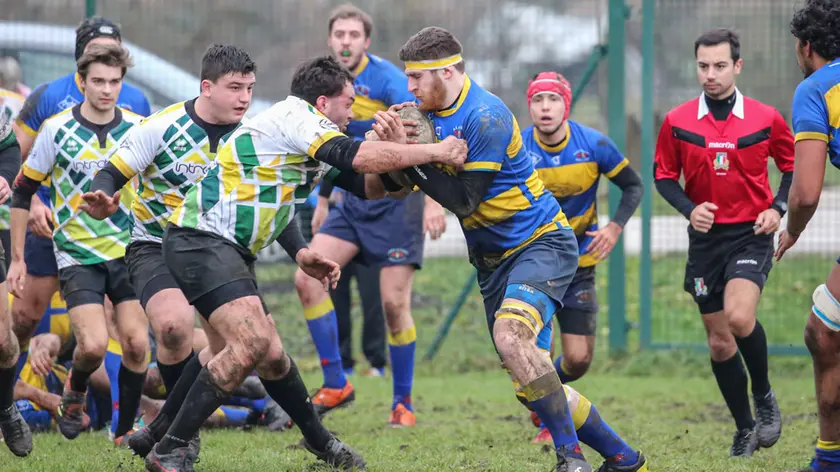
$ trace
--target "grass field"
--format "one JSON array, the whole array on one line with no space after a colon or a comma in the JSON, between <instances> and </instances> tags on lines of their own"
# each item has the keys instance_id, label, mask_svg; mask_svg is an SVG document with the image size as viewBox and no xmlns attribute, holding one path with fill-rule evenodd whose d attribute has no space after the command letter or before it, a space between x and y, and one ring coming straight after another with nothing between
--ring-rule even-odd
<instances>
[{"instance_id":1,"label":"grass field","mask_svg":"<svg viewBox=\"0 0 840 472\"><path fill-rule=\"evenodd\" d=\"M419 426L408 431L385 428L390 400L390 379L355 378L358 403L327 418L327 426L363 453L373 471L548 471L553 464L551 451L528 443L536 431L530 424L523 408L513 399L512 390L490 345L479 293L474 289L434 362L419 362L471 268L463 260L431 259L415 279L414 315L418 328L418 366L414 396ZM707 355L685 351L650 352L608 357L601 341L592 371L574 386L596 404L604 417L632 444L648 454L652 472L727 471L792 471L807 464L817 435L810 362L806 357L771 358L771 378L780 401L785 422L782 439L772 450L761 451L751 460L730 460L727 456L734 427L711 375ZM209 431L204 434L200 471L279 471L322 470L308 454L295 446L301 437L297 431L273 434L261 431ZM786 260L773 272L760 309L770 339L799 345L812 289L827 272L830 260L824 257ZM118 471L143 470L142 463L125 452L113 449L102 434L92 432L70 443L56 434L36 436L34 456L20 461L1 449L0 471ZM259 266L259 277L286 346L295 356L311 389L317 387L320 378L317 360L292 289L292 265ZM654 271L654 340L702 341L700 321L688 295L682 292L682 256L657 258ZM638 261L628 258L627 285L629 321L637 320ZM606 270L600 270L598 281L603 296ZM602 461L589 449L586 456L596 465ZM600 323L599 338L606 339L607 325ZM603 321L609 301L602 296Z\"/></svg>"}]
</instances>

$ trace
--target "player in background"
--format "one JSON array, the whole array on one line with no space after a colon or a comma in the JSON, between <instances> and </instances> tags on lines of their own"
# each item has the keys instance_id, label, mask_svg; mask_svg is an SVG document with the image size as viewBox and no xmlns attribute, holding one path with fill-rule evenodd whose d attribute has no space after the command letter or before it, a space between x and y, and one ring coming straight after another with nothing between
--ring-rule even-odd
<instances>
[{"instance_id":1,"label":"player in background","mask_svg":"<svg viewBox=\"0 0 840 472\"><path fill-rule=\"evenodd\" d=\"M249 107L256 78L256 65L246 51L231 45L211 45L202 57L200 94L196 98L172 105L151 116L129 134L124 143L111 157L110 163L120 174L121 179L129 180L139 176L138 196L131 206L132 227L131 242L126 250L126 260L134 289L149 318L157 344L156 359L169 397L156 420L134 434L127 443L140 457L145 457L156 442L160 441L180 408L189 387L200 371L202 364L194 353L192 336L196 312L179 288L166 266L161 249L163 233L169 217L195 183L206 175L218 151L233 131L238 128ZM207 332L216 353L224 347L224 341L205 323ZM94 188L98 188L109 176L103 173L95 179ZM88 202L97 205L94 192L82 196ZM197 436L193 440L196 455L199 449ZM187 377L182 384L177 381L183 376ZM176 383L184 387L176 390Z\"/></svg>"},{"instance_id":2,"label":"player in background","mask_svg":"<svg viewBox=\"0 0 840 472\"><path fill-rule=\"evenodd\" d=\"M578 268L563 300L563 307L555 314L561 331L562 353L553 364L563 384L579 379L588 369L593 357L598 307L595 285L595 266L607 258L619 237L626 223L638 207L643 193L643 186L639 176L609 138L600 132L568 119L572 100L572 88L563 76L555 72L541 72L530 80L526 95L533 125L521 131L523 144L533 162L539 177L561 206L577 238L579 253ZM621 188L622 198L613 218L606 226L599 228L596 202L599 182L602 174ZM542 427L534 442L551 442L550 434L546 428Z\"/></svg>"},{"instance_id":3,"label":"player in background","mask_svg":"<svg viewBox=\"0 0 840 472\"><path fill-rule=\"evenodd\" d=\"M97 221L80 210L81 196L89 187L95 173L107 163L107 159L141 117L116 106L123 78L132 61L128 52L118 44L99 44L88 47L78 62L78 72L84 93L84 101L46 120L15 184L12 211L12 230L13 262L9 273L17 276L11 280L13 294L20 296L25 290L24 240L30 202L41 184L48 178L52 179L51 198L56 225L53 236L62 297L66 302L77 344L73 358L73 366L62 399L57 420L62 434L69 439L77 437L82 427L82 417L88 378L102 363L109 339L104 304L106 294L111 299L116 310L116 324L123 354L119 375L121 412L117 433L126 433L132 429L139 402L148 359L148 323L131 286L124 256L129 237L128 208L123 204L118 212L106 221Z\"/></svg>"},{"instance_id":4,"label":"player in background","mask_svg":"<svg viewBox=\"0 0 840 472\"><path fill-rule=\"evenodd\" d=\"M19 61L17 56L5 56L0 58L0 86L21 96L25 99L31 93L31 89L27 85L22 82L22 72Z\"/></svg>"},{"instance_id":5,"label":"player in background","mask_svg":"<svg viewBox=\"0 0 840 472\"><path fill-rule=\"evenodd\" d=\"M698 79L704 90L700 97L681 104L666 114L657 141L654 164L656 188L666 201L689 220L689 247L683 289L694 296L706 330L712 369L723 397L735 421L737 429L730 452L732 456L749 456L760 447L772 447L781 435L781 414L769 380L766 334L755 313L771 268L774 247L773 236L787 207L787 198L793 170L793 137L783 117L772 107L742 95L734 84L742 65L739 36L730 30L716 29L702 34L694 44ZM768 161L771 157L783 175L779 189L774 197L768 182ZM755 408L755 420L751 412L745 363L748 371ZM685 190L679 183L681 175L685 178Z\"/></svg>"},{"instance_id":6,"label":"player in background","mask_svg":"<svg viewBox=\"0 0 840 472\"><path fill-rule=\"evenodd\" d=\"M20 367L25 363L28 341L56 292L59 288L58 271L51 238L53 221L50 206L50 192L48 187L43 186L38 189L38 198L33 199L30 209L29 227L27 231L24 257L27 270L25 286L25 292L14 298L12 309L15 332L23 349ZM83 101L84 95L80 76L74 72L50 82L39 85L27 98L23 108L15 121L15 131L20 143L22 156L25 162L38 132L46 119ZM95 44L119 44L121 40L120 28L114 23L101 17L92 17L81 22L76 30L75 59L79 59L88 46ZM116 102L117 107L144 116L150 115L150 107L147 99L140 90L129 84L123 84ZM110 303L106 300L106 311L113 312Z\"/></svg>"},{"instance_id":7,"label":"player in background","mask_svg":"<svg viewBox=\"0 0 840 472\"><path fill-rule=\"evenodd\" d=\"M0 65L0 114L2 114L4 122L11 126L22 108L25 100L23 96L14 91L16 87L16 83L5 68L6 64ZM0 206L0 243L2 243L4 248L10 248L10 236L9 227L10 218L8 201ZM5 251L5 269L8 270L11 260L11 250ZM12 62L15 59L9 58Z\"/></svg>"},{"instance_id":8,"label":"player in background","mask_svg":"<svg viewBox=\"0 0 840 472\"><path fill-rule=\"evenodd\" d=\"M776 255L777 261L794 245L817 209L824 181L827 155L834 168L840 168L840 140L833 117L840 113L840 101L835 92L840 82L840 4L828 0L810 0L795 12L790 27L796 42L797 60L805 78L796 88L792 105L792 120L795 137L795 171L788 201L789 212L785 230L781 232ZM840 359L836 356L840 348L840 282L840 265L835 264L826 279L813 293L813 304L805 329L804 338L813 360L819 423L819 433L815 455L809 467L801 472L840 472Z\"/></svg>"},{"instance_id":9,"label":"player in background","mask_svg":"<svg viewBox=\"0 0 840 472\"><path fill-rule=\"evenodd\" d=\"M393 380L393 395L389 425L414 427L416 420L411 399L416 341L416 330L410 309L411 289L414 273L422 265L424 236L423 229L424 196L419 192L402 199L365 200L349 192L344 194L342 202L330 213L311 242L312 249L343 267L359 255L365 265L380 268L379 281L386 322ZM408 90L405 74L387 61L368 53L372 23L369 15L354 7L346 5L337 9L330 18L328 43L335 57L353 72L356 97L352 107L353 118L347 126L347 135L359 141L372 126L375 113L386 111L390 105L414 100ZM355 398L353 387L345 378L342 370L335 311L330 297L320 289L318 282L299 270L296 277L296 288L320 356L325 379L324 384L312 400L321 416L331 409L346 405ZM321 187L319 206L326 205L331 185L326 181ZM432 203L427 210L443 215L440 204Z\"/></svg>"}]
</instances>

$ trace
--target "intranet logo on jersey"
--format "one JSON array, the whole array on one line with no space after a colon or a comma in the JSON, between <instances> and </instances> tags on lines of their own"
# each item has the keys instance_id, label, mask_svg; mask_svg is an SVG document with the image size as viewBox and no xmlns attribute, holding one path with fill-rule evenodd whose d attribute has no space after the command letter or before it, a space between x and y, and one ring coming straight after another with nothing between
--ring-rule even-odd
<instances>
[{"instance_id":1,"label":"intranet logo on jersey","mask_svg":"<svg viewBox=\"0 0 840 472\"><path fill-rule=\"evenodd\" d=\"M109 160L107 159L100 159L98 160L81 160L72 162L72 169L77 172L87 171L93 169L102 169L108 164Z\"/></svg>"}]
</instances>

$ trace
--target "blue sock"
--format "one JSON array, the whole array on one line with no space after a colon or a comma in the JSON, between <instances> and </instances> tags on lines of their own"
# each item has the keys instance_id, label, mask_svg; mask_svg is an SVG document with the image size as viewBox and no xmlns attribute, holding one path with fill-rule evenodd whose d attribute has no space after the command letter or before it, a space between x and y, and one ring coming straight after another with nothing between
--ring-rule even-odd
<instances>
[{"instance_id":1,"label":"blue sock","mask_svg":"<svg viewBox=\"0 0 840 472\"><path fill-rule=\"evenodd\" d=\"M116 433L119 421L119 373L121 365L121 355L114 352L119 344L109 338L109 347L112 347L105 353L104 363L107 375L109 379L110 386L112 410L110 430L112 434Z\"/></svg>"},{"instance_id":2,"label":"blue sock","mask_svg":"<svg viewBox=\"0 0 840 472\"><path fill-rule=\"evenodd\" d=\"M389 350L392 364L393 384L393 398L392 409L396 407L398 403L402 403L408 410L413 411L411 400L411 393L413 382L413 378L416 342L416 329L413 324L411 327L394 334L388 333Z\"/></svg>"},{"instance_id":3,"label":"blue sock","mask_svg":"<svg viewBox=\"0 0 840 472\"><path fill-rule=\"evenodd\" d=\"M222 406L216 411L217 415L220 411L225 419L224 427L232 427L244 425L248 415L248 410L247 410L241 408Z\"/></svg>"},{"instance_id":4,"label":"blue sock","mask_svg":"<svg viewBox=\"0 0 840 472\"><path fill-rule=\"evenodd\" d=\"M815 457L810 466L817 472L836 472L840 471L840 441L825 441L819 440L816 449Z\"/></svg>"},{"instance_id":5,"label":"blue sock","mask_svg":"<svg viewBox=\"0 0 840 472\"><path fill-rule=\"evenodd\" d=\"M612 464L620 466L630 466L636 464L639 458L638 452L628 445L601 417L595 406L581 394L577 406L573 414L578 437L581 441L595 450L604 458ZM583 421L582 426L579 422Z\"/></svg>"},{"instance_id":6,"label":"blue sock","mask_svg":"<svg viewBox=\"0 0 840 472\"><path fill-rule=\"evenodd\" d=\"M530 404L550 433L556 449L564 447L567 455L583 458L572 418L569 410L565 392L555 373L546 374L527 385L521 387L529 398L529 391L542 392L554 388L550 392L535 400L530 400Z\"/></svg>"},{"instance_id":7,"label":"blue sock","mask_svg":"<svg viewBox=\"0 0 840 472\"><path fill-rule=\"evenodd\" d=\"M255 400L246 397L236 396L231 396L225 403L226 405L233 406L249 408L250 409L254 407Z\"/></svg>"},{"instance_id":8,"label":"blue sock","mask_svg":"<svg viewBox=\"0 0 840 472\"><path fill-rule=\"evenodd\" d=\"M337 320L334 307L331 300L328 296L324 301L316 305L304 309L304 315L321 362L324 379L323 387L338 389L342 388L348 383L342 367L338 340L337 325Z\"/></svg>"},{"instance_id":9,"label":"blue sock","mask_svg":"<svg viewBox=\"0 0 840 472\"><path fill-rule=\"evenodd\" d=\"M265 409L267 403L267 399L271 397L266 397L262 399L254 400L253 401L251 408L255 411L259 413L263 413Z\"/></svg>"},{"instance_id":10,"label":"blue sock","mask_svg":"<svg viewBox=\"0 0 840 472\"><path fill-rule=\"evenodd\" d=\"M580 376L574 375L567 372L565 367L563 364L563 358L562 354L558 356L554 363L555 369L560 379L563 384L567 384L580 378Z\"/></svg>"}]
</instances>

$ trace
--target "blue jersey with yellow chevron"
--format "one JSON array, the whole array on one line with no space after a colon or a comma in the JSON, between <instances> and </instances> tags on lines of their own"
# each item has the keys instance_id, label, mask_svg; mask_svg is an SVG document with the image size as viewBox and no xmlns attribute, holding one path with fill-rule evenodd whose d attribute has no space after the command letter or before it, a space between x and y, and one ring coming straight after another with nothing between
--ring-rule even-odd
<instances>
[{"instance_id":1,"label":"blue jersey with yellow chevron","mask_svg":"<svg viewBox=\"0 0 840 472\"><path fill-rule=\"evenodd\" d=\"M580 255L579 266L585 267L597 264L598 260L585 252L592 238L585 232L598 230L598 218L596 205L598 184L602 174L612 178L628 165L629 161L623 156L612 141L601 132L567 119L565 126L566 130L566 138L557 146L548 146L539 141L536 129L531 126L522 131L523 144L546 188L554 195L568 219L577 237Z\"/></svg>"},{"instance_id":2,"label":"blue jersey with yellow chevron","mask_svg":"<svg viewBox=\"0 0 840 472\"><path fill-rule=\"evenodd\" d=\"M437 140L442 140L449 136L466 139L469 150L463 172L497 172L496 176L475 212L461 221L473 264L482 267L493 268L506 258L542 235L568 226L568 222L558 203L544 187L523 145L517 121L509 109L499 98L475 84L465 75L465 83L457 102L448 109L428 114L434 123Z\"/></svg>"},{"instance_id":3,"label":"blue jersey with yellow chevron","mask_svg":"<svg viewBox=\"0 0 840 472\"><path fill-rule=\"evenodd\" d=\"M386 111L391 105L406 102L415 102L415 97L408 91L407 78L404 72L386 60L371 54L365 54L353 72L354 76L355 100L352 106L354 117L347 126L347 135L357 139L364 139L364 134L372 128L374 114L378 111Z\"/></svg>"},{"instance_id":4,"label":"blue jersey with yellow chevron","mask_svg":"<svg viewBox=\"0 0 840 472\"><path fill-rule=\"evenodd\" d=\"M792 103L792 120L796 143L802 140L817 139L827 143L829 159L835 167L840 168L840 137L837 132L840 125L840 57L821 67L797 86Z\"/></svg>"}]
</instances>

